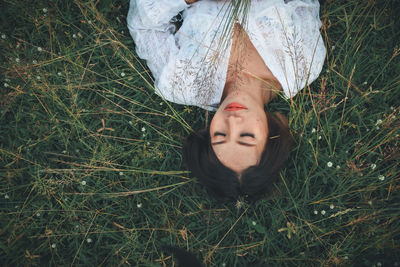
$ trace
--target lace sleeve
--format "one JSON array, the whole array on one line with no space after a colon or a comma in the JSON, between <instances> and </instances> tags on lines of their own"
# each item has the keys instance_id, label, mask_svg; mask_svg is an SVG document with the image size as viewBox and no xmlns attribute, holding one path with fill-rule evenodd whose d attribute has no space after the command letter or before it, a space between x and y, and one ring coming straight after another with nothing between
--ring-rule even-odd
<instances>
[{"instance_id":1,"label":"lace sleeve","mask_svg":"<svg viewBox=\"0 0 400 267\"><path fill-rule=\"evenodd\" d=\"M139 15L144 25L152 27L161 26L159 25L167 24L171 19L173 17L188 6L184 0L131 0L131 5L132 7L132 2L136 2L137 8L139 11Z\"/></svg>"},{"instance_id":2,"label":"lace sleeve","mask_svg":"<svg viewBox=\"0 0 400 267\"><path fill-rule=\"evenodd\" d=\"M315 0L285 0L285 2L281 1L277 1L275 5L270 7L265 4L264 8L260 7L255 18L256 27L260 32L260 38L254 41L259 43L264 56L264 61L271 71L281 84L286 97L290 98L294 96L308 84L310 84L317 79L322 69L325 59L326 51L322 37L320 33L321 23L319 16L319 3Z\"/></svg>"},{"instance_id":3,"label":"lace sleeve","mask_svg":"<svg viewBox=\"0 0 400 267\"><path fill-rule=\"evenodd\" d=\"M177 53L178 49L175 43L174 36L175 26L169 23L172 18L188 6L184 0L130 0L130 5L127 20L128 29L135 43L137 55L146 61L149 68L156 80L159 78L163 68L167 63L171 53Z\"/></svg>"}]
</instances>

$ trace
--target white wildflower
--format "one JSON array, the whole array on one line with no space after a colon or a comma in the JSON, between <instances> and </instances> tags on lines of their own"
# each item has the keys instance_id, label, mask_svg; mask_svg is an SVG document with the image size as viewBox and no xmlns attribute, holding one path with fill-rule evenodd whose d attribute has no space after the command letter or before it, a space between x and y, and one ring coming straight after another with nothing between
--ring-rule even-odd
<instances>
[{"instance_id":1,"label":"white wildflower","mask_svg":"<svg viewBox=\"0 0 400 267\"><path fill-rule=\"evenodd\" d=\"M5 88L9 87L9 84L8 83L4 83L3 85Z\"/></svg>"},{"instance_id":2,"label":"white wildflower","mask_svg":"<svg viewBox=\"0 0 400 267\"><path fill-rule=\"evenodd\" d=\"M57 74L58 76L62 76L62 72L58 72Z\"/></svg>"},{"instance_id":3,"label":"white wildflower","mask_svg":"<svg viewBox=\"0 0 400 267\"><path fill-rule=\"evenodd\" d=\"M142 132L145 132L146 130L145 126L144 128L143 126L141 129Z\"/></svg>"},{"instance_id":4,"label":"white wildflower","mask_svg":"<svg viewBox=\"0 0 400 267\"><path fill-rule=\"evenodd\" d=\"M148 145L150 145L150 142L145 143Z\"/></svg>"},{"instance_id":5,"label":"white wildflower","mask_svg":"<svg viewBox=\"0 0 400 267\"><path fill-rule=\"evenodd\" d=\"M93 23L91 22L93 21L89 20L86 22L90 25Z\"/></svg>"},{"instance_id":6,"label":"white wildflower","mask_svg":"<svg viewBox=\"0 0 400 267\"><path fill-rule=\"evenodd\" d=\"M87 238L86 241L87 243L91 243L93 240L91 238Z\"/></svg>"},{"instance_id":7,"label":"white wildflower","mask_svg":"<svg viewBox=\"0 0 400 267\"><path fill-rule=\"evenodd\" d=\"M384 122L380 119L377 120L375 125L383 124L381 123Z\"/></svg>"},{"instance_id":8,"label":"white wildflower","mask_svg":"<svg viewBox=\"0 0 400 267\"><path fill-rule=\"evenodd\" d=\"M5 199L9 199L9 195L7 193L4 197Z\"/></svg>"},{"instance_id":9,"label":"white wildflower","mask_svg":"<svg viewBox=\"0 0 400 267\"><path fill-rule=\"evenodd\" d=\"M322 138L321 134L319 137L318 135L318 140L321 140Z\"/></svg>"},{"instance_id":10,"label":"white wildflower","mask_svg":"<svg viewBox=\"0 0 400 267\"><path fill-rule=\"evenodd\" d=\"M337 165L336 168L338 170L341 168L340 165Z\"/></svg>"},{"instance_id":11,"label":"white wildflower","mask_svg":"<svg viewBox=\"0 0 400 267\"><path fill-rule=\"evenodd\" d=\"M4 39L6 39L7 36L5 34L1 34L1 38Z\"/></svg>"},{"instance_id":12,"label":"white wildflower","mask_svg":"<svg viewBox=\"0 0 400 267\"><path fill-rule=\"evenodd\" d=\"M161 103L158 105L162 106L163 104L163 102L159 102Z\"/></svg>"},{"instance_id":13,"label":"white wildflower","mask_svg":"<svg viewBox=\"0 0 400 267\"><path fill-rule=\"evenodd\" d=\"M385 176L383 175L379 175L378 178L380 181L384 181L385 180Z\"/></svg>"},{"instance_id":14,"label":"white wildflower","mask_svg":"<svg viewBox=\"0 0 400 267\"><path fill-rule=\"evenodd\" d=\"M347 255L343 258L346 260L348 260L348 256Z\"/></svg>"},{"instance_id":15,"label":"white wildflower","mask_svg":"<svg viewBox=\"0 0 400 267\"><path fill-rule=\"evenodd\" d=\"M119 175L122 176L125 174L123 172L119 172Z\"/></svg>"},{"instance_id":16,"label":"white wildflower","mask_svg":"<svg viewBox=\"0 0 400 267\"><path fill-rule=\"evenodd\" d=\"M324 211L323 209L321 212L322 215L325 215L326 213L325 209Z\"/></svg>"},{"instance_id":17,"label":"white wildflower","mask_svg":"<svg viewBox=\"0 0 400 267\"><path fill-rule=\"evenodd\" d=\"M394 108L392 105L390 108L393 112Z\"/></svg>"},{"instance_id":18,"label":"white wildflower","mask_svg":"<svg viewBox=\"0 0 400 267\"><path fill-rule=\"evenodd\" d=\"M138 203L137 206L137 208L142 208L142 203Z\"/></svg>"},{"instance_id":19,"label":"white wildflower","mask_svg":"<svg viewBox=\"0 0 400 267\"><path fill-rule=\"evenodd\" d=\"M375 169L377 165L373 163L373 164L370 165L371 169L374 170Z\"/></svg>"},{"instance_id":20,"label":"white wildflower","mask_svg":"<svg viewBox=\"0 0 400 267\"><path fill-rule=\"evenodd\" d=\"M66 150L64 150L60 153L65 154L66 154Z\"/></svg>"},{"instance_id":21,"label":"white wildflower","mask_svg":"<svg viewBox=\"0 0 400 267\"><path fill-rule=\"evenodd\" d=\"M367 81L365 81L364 80L363 85L367 85Z\"/></svg>"},{"instance_id":22,"label":"white wildflower","mask_svg":"<svg viewBox=\"0 0 400 267\"><path fill-rule=\"evenodd\" d=\"M131 121L127 122L131 125L134 123Z\"/></svg>"},{"instance_id":23,"label":"white wildflower","mask_svg":"<svg viewBox=\"0 0 400 267\"><path fill-rule=\"evenodd\" d=\"M332 162L328 162L327 165L327 167L332 167L333 165L333 163Z\"/></svg>"},{"instance_id":24,"label":"white wildflower","mask_svg":"<svg viewBox=\"0 0 400 267\"><path fill-rule=\"evenodd\" d=\"M122 71L120 75L122 76L120 77L125 77L126 74L123 72Z\"/></svg>"},{"instance_id":25,"label":"white wildflower","mask_svg":"<svg viewBox=\"0 0 400 267\"><path fill-rule=\"evenodd\" d=\"M316 210L315 209L313 213L316 215L318 214L318 211Z\"/></svg>"},{"instance_id":26,"label":"white wildflower","mask_svg":"<svg viewBox=\"0 0 400 267\"><path fill-rule=\"evenodd\" d=\"M32 64L36 65L37 64L37 60L33 60L32 63Z\"/></svg>"},{"instance_id":27,"label":"white wildflower","mask_svg":"<svg viewBox=\"0 0 400 267\"><path fill-rule=\"evenodd\" d=\"M252 221L252 225L255 226L257 223L254 221Z\"/></svg>"},{"instance_id":28,"label":"white wildflower","mask_svg":"<svg viewBox=\"0 0 400 267\"><path fill-rule=\"evenodd\" d=\"M42 216L41 215L39 212L35 215L38 217Z\"/></svg>"},{"instance_id":29,"label":"white wildflower","mask_svg":"<svg viewBox=\"0 0 400 267\"><path fill-rule=\"evenodd\" d=\"M56 244L54 242L51 246L53 249L56 248Z\"/></svg>"},{"instance_id":30,"label":"white wildflower","mask_svg":"<svg viewBox=\"0 0 400 267\"><path fill-rule=\"evenodd\" d=\"M81 180L81 185L85 186L87 183L84 179L82 182Z\"/></svg>"},{"instance_id":31,"label":"white wildflower","mask_svg":"<svg viewBox=\"0 0 400 267\"><path fill-rule=\"evenodd\" d=\"M37 51L40 52L44 51L43 50L41 47L37 47Z\"/></svg>"},{"instance_id":32,"label":"white wildflower","mask_svg":"<svg viewBox=\"0 0 400 267\"><path fill-rule=\"evenodd\" d=\"M19 60L21 59L17 58L14 60L18 63L21 61Z\"/></svg>"},{"instance_id":33,"label":"white wildflower","mask_svg":"<svg viewBox=\"0 0 400 267\"><path fill-rule=\"evenodd\" d=\"M370 199L368 202L369 205L372 205L372 201Z\"/></svg>"},{"instance_id":34,"label":"white wildflower","mask_svg":"<svg viewBox=\"0 0 400 267\"><path fill-rule=\"evenodd\" d=\"M77 35L75 33L71 36L75 39L77 38Z\"/></svg>"},{"instance_id":35,"label":"white wildflower","mask_svg":"<svg viewBox=\"0 0 400 267\"><path fill-rule=\"evenodd\" d=\"M335 46L332 46L332 50L335 50Z\"/></svg>"},{"instance_id":36,"label":"white wildflower","mask_svg":"<svg viewBox=\"0 0 400 267\"><path fill-rule=\"evenodd\" d=\"M226 263L222 263L222 267L226 267Z\"/></svg>"},{"instance_id":37,"label":"white wildflower","mask_svg":"<svg viewBox=\"0 0 400 267\"><path fill-rule=\"evenodd\" d=\"M43 13L47 13L48 11L48 9L46 8L44 8L42 9Z\"/></svg>"},{"instance_id":38,"label":"white wildflower","mask_svg":"<svg viewBox=\"0 0 400 267\"><path fill-rule=\"evenodd\" d=\"M244 202L239 200L236 200L236 202L235 206L238 210L243 207Z\"/></svg>"},{"instance_id":39,"label":"white wildflower","mask_svg":"<svg viewBox=\"0 0 400 267\"><path fill-rule=\"evenodd\" d=\"M379 130L381 128L378 126L376 126L376 130Z\"/></svg>"},{"instance_id":40,"label":"white wildflower","mask_svg":"<svg viewBox=\"0 0 400 267\"><path fill-rule=\"evenodd\" d=\"M334 209L335 206L332 204L330 204L330 209Z\"/></svg>"},{"instance_id":41,"label":"white wildflower","mask_svg":"<svg viewBox=\"0 0 400 267\"><path fill-rule=\"evenodd\" d=\"M37 76L36 77L37 80L41 80L41 78L39 75Z\"/></svg>"},{"instance_id":42,"label":"white wildflower","mask_svg":"<svg viewBox=\"0 0 400 267\"><path fill-rule=\"evenodd\" d=\"M314 127L311 132L314 133L316 132L316 129Z\"/></svg>"}]
</instances>

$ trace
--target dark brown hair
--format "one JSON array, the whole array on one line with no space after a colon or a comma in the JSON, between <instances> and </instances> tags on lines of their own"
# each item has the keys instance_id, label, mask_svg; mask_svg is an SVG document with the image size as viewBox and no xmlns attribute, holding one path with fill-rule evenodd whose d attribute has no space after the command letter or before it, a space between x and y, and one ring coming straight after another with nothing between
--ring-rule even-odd
<instances>
[{"instance_id":1,"label":"dark brown hair","mask_svg":"<svg viewBox=\"0 0 400 267\"><path fill-rule=\"evenodd\" d=\"M269 133L265 148L261 156L259 164L248 168L241 173L240 180L237 173L223 165L218 159L211 145L211 139L208 128L190 134L186 140L184 147L184 159L189 169L209 191L215 197L231 201L237 200L241 196L251 201L257 200L273 188L273 183L277 180L280 170L289 156L292 145L292 137L288 127L276 116L266 111Z\"/></svg>"}]
</instances>

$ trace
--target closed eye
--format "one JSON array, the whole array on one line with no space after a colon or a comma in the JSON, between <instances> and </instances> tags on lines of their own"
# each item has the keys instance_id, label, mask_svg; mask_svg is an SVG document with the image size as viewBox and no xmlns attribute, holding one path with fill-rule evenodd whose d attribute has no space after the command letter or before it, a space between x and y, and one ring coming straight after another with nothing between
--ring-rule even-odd
<instances>
[{"instance_id":1,"label":"closed eye","mask_svg":"<svg viewBox=\"0 0 400 267\"><path fill-rule=\"evenodd\" d=\"M246 136L254 138L254 134L248 133L244 133L240 134L240 137L246 137Z\"/></svg>"},{"instance_id":2,"label":"closed eye","mask_svg":"<svg viewBox=\"0 0 400 267\"><path fill-rule=\"evenodd\" d=\"M221 132L216 132L215 131L214 136L224 136L225 138L226 134Z\"/></svg>"}]
</instances>

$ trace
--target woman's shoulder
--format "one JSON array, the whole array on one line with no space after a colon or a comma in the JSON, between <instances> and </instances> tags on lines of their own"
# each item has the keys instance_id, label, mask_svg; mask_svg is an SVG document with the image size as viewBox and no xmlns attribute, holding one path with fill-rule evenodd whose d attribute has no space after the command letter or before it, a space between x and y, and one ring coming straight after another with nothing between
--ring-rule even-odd
<instances>
[{"instance_id":1,"label":"woman's shoulder","mask_svg":"<svg viewBox=\"0 0 400 267\"><path fill-rule=\"evenodd\" d=\"M281 84L287 98L291 98L308 83L309 84L315 80L320 74L325 59L326 51L325 46L320 33L321 22L319 18L319 5L318 1L308 0L295 0L291 1L275 0L271 0L271 5L261 8L267 3L255 1L255 3L260 4L258 9L253 4L254 14L250 19L249 24L250 36L253 43L268 67Z\"/></svg>"}]
</instances>

